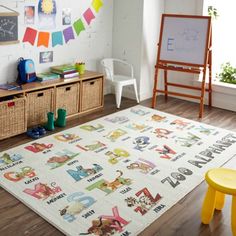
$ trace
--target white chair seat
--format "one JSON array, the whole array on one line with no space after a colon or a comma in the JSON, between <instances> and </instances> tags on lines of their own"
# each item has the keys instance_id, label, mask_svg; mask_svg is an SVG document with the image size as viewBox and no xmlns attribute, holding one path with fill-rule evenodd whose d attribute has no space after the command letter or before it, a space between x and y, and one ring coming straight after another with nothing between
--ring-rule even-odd
<instances>
[{"instance_id":1,"label":"white chair seat","mask_svg":"<svg viewBox=\"0 0 236 236\"><path fill-rule=\"evenodd\" d=\"M115 83L119 82L118 83L130 84L130 85L134 83L136 80L137 79L126 76L120 75L119 75L115 75L113 76L114 80L113 82Z\"/></svg>"},{"instance_id":2,"label":"white chair seat","mask_svg":"<svg viewBox=\"0 0 236 236\"><path fill-rule=\"evenodd\" d=\"M121 107L120 106L121 101L122 93L123 86L133 85L137 102L138 103L139 103L136 80L133 75L133 66L130 64L124 61L118 59L106 58L108 59L104 59L101 61L101 65L103 66L106 76L106 78L110 80L114 86L115 87L115 91L117 108ZM130 67L131 71L131 76L119 75L115 75L114 72L114 61L117 62L121 63Z\"/></svg>"}]
</instances>

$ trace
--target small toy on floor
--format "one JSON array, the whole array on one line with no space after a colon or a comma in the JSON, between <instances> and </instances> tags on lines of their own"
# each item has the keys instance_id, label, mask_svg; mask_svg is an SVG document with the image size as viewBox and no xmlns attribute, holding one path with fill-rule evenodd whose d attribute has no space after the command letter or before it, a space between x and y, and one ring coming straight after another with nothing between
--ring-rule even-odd
<instances>
[{"instance_id":1,"label":"small toy on floor","mask_svg":"<svg viewBox=\"0 0 236 236\"><path fill-rule=\"evenodd\" d=\"M27 135L32 138L35 139L36 139L40 138L46 134L46 132L45 128L44 128L40 126L36 127L35 127L31 129L27 130Z\"/></svg>"}]
</instances>

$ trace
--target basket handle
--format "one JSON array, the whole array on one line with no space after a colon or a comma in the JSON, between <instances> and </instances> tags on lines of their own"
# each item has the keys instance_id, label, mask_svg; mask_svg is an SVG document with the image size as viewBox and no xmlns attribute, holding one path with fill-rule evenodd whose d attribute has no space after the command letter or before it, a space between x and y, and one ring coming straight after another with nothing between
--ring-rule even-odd
<instances>
[{"instance_id":1,"label":"basket handle","mask_svg":"<svg viewBox=\"0 0 236 236\"><path fill-rule=\"evenodd\" d=\"M9 102L8 105L8 107L12 107L15 106L15 102Z\"/></svg>"},{"instance_id":2,"label":"basket handle","mask_svg":"<svg viewBox=\"0 0 236 236\"><path fill-rule=\"evenodd\" d=\"M66 90L66 91L70 91L71 89L71 87L67 87Z\"/></svg>"},{"instance_id":3,"label":"basket handle","mask_svg":"<svg viewBox=\"0 0 236 236\"><path fill-rule=\"evenodd\" d=\"M95 81L91 81L93 82L90 82L90 85L94 85Z\"/></svg>"},{"instance_id":4,"label":"basket handle","mask_svg":"<svg viewBox=\"0 0 236 236\"><path fill-rule=\"evenodd\" d=\"M42 91L42 93L38 93L37 96L37 97L41 97L45 95L44 94Z\"/></svg>"}]
</instances>

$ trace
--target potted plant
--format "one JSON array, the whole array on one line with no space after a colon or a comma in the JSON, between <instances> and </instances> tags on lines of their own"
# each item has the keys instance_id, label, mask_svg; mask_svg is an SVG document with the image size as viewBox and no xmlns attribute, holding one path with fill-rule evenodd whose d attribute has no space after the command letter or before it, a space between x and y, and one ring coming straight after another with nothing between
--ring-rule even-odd
<instances>
[{"instance_id":1,"label":"potted plant","mask_svg":"<svg viewBox=\"0 0 236 236\"><path fill-rule=\"evenodd\" d=\"M208 16L211 16L213 20L214 19L217 19L218 15L219 17L218 12L216 8L212 6L208 6Z\"/></svg>"},{"instance_id":2,"label":"potted plant","mask_svg":"<svg viewBox=\"0 0 236 236\"><path fill-rule=\"evenodd\" d=\"M236 67L234 67L229 63L231 62L228 62L221 65L221 72L217 76L221 82L233 84L236 84Z\"/></svg>"}]
</instances>

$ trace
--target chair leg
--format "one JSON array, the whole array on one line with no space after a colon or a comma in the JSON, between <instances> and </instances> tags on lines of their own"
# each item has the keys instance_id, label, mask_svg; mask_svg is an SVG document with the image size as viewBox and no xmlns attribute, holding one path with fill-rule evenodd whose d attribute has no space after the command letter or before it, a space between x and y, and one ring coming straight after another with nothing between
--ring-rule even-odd
<instances>
[{"instance_id":1,"label":"chair leg","mask_svg":"<svg viewBox=\"0 0 236 236\"><path fill-rule=\"evenodd\" d=\"M217 191L216 194L216 198L215 209L220 210L222 210L224 206L225 200L225 194L222 193Z\"/></svg>"},{"instance_id":2,"label":"chair leg","mask_svg":"<svg viewBox=\"0 0 236 236\"><path fill-rule=\"evenodd\" d=\"M232 232L233 236L236 236L236 196L232 196L232 203L231 210L232 208L231 213L231 224Z\"/></svg>"},{"instance_id":3,"label":"chair leg","mask_svg":"<svg viewBox=\"0 0 236 236\"><path fill-rule=\"evenodd\" d=\"M118 110L120 107L121 100L122 94L122 86L118 85L116 86L115 87L115 91L116 103Z\"/></svg>"},{"instance_id":4,"label":"chair leg","mask_svg":"<svg viewBox=\"0 0 236 236\"><path fill-rule=\"evenodd\" d=\"M137 89L137 85L136 80L133 85L134 85L134 89L137 102L138 104L139 102L139 101Z\"/></svg>"},{"instance_id":5,"label":"chair leg","mask_svg":"<svg viewBox=\"0 0 236 236\"><path fill-rule=\"evenodd\" d=\"M213 216L215 207L216 196L216 192L213 188L209 186L203 203L201 215L201 220L203 224L209 224Z\"/></svg>"}]
</instances>

